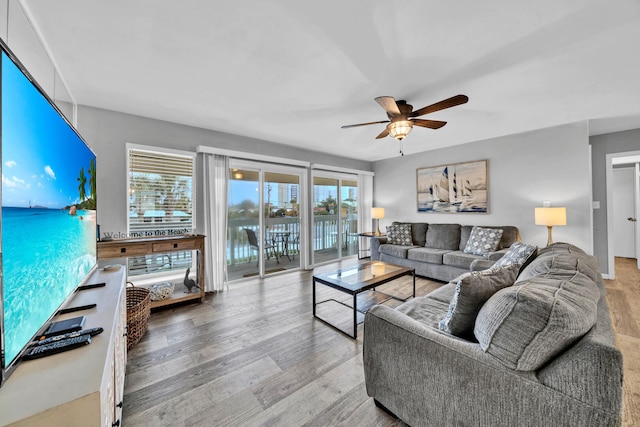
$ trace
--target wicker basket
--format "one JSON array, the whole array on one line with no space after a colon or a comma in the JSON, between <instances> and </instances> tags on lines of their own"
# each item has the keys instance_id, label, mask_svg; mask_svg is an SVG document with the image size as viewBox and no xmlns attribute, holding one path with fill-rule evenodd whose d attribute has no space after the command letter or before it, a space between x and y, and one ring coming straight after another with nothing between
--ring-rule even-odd
<instances>
[{"instance_id":1,"label":"wicker basket","mask_svg":"<svg viewBox=\"0 0 640 427\"><path fill-rule=\"evenodd\" d=\"M126 283L132 287L126 287L127 322L127 349L129 349L139 342L146 331L149 317L150 317L150 291L144 288L136 287L130 282Z\"/></svg>"}]
</instances>

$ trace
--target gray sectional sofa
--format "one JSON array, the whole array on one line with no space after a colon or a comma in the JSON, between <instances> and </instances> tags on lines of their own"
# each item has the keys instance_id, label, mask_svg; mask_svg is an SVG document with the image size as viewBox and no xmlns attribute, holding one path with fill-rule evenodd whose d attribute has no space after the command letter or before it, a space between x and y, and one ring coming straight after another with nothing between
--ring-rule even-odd
<instances>
[{"instance_id":1,"label":"gray sectional sofa","mask_svg":"<svg viewBox=\"0 0 640 427\"><path fill-rule=\"evenodd\" d=\"M473 225L447 224L431 224L419 222L409 223L395 222L391 225L406 224L411 225L411 241L406 244L390 244L387 237L375 237L371 239L371 259L408 267L415 268L417 275L447 282L465 272L489 268L492 264L503 256L512 243L520 240L520 234L518 228L513 226L485 227L503 230L497 249L484 255L477 255L463 252L473 228Z\"/></svg>"},{"instance_id":2,"label":"gray sectional sofa","mask_svg":"<svg viewBox=\"0 0 640 427\"><path fill-rule=\"evenodd\" d=\"M536 258L520 272L508 269L513 266L495 268L491 271L466 273L461 279L445 285L425 296L413 299L394 309L381 305L372 307L365 316L363 357L367 392L377 404L412 426L619 426L622 394L622 355L616 347L603 283L596 258L569 244L557 243L540 250ZM460 337L444 331L441 324L456 304L460 304L462 283L470 277L486 282L494 275L507 277L506 272L517 278L513 285L508 284L487 298L470 324L472 336Z\"/></svg>"}]
</instances>

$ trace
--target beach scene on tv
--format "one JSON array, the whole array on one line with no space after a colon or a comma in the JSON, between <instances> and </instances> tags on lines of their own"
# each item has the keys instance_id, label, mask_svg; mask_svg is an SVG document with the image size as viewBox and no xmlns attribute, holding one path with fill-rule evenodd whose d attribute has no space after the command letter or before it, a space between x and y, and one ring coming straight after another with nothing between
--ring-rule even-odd
<instances>
[{"instance_id":1,"label":"beach scene on tv","mask_svg":"<svg viewBox=\"0 0 640 427\"><path fill-rule=\"evenodd\" d=\"M10 60L3 53L2 64L2 279L4 321L5 367L10 364L25 346L96 264L96 157L68 124Z\"/></svg>"}]
</instances>

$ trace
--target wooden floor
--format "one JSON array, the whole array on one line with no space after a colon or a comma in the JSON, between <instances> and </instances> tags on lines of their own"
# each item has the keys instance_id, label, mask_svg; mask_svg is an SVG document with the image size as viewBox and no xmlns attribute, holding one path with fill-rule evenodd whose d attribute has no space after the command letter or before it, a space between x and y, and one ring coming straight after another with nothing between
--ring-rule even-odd
<instances>
[{"instance_id":1,"label":"wooden floor","mask_svg":"<svg viewBox=\"0 0 640 427\"><path fill-rule=\"evenodd\" d=\"M377 408L366 394L362 364L362 324L358 328L358 340L353 340L312 318L311 289L311 271L297 271L261 280L256 278L233 284L227 292L207 296L206 303L178 307L154 313L151 317L147 334L129 353L125 389L123 425L132 426L399 426L406 425ZM640 274L625 260L618 260L617 279L606 283L619 345L624 355L625 367L624 426L640 426L640 313ZM411 277L404 277L386 285L388 292L410 293ZM423 295L438 287L441 283L417 278L417 296ZM326 315L345 319L343 327L349 327L350 311L343 309ZM327 271L358 262L353 260L317 268L316 272ZM322 298L345 296L329 289L323 289Z\"/></svg>"},{"instance_id":2,"label":"wooden floor","mask_svg":"<svg viewBox=\"0 0 640 427\"><path fill-rule=\"evenodd\" d=\"M616 258L615 263L616 280L605 280L605 285L607 289L607 299L612 315L612 319L617 338L617 344L623 355L624 372L623 395L623 427L640 426L640 272L637 268L636 259Z\"/></svg>"}]
</instances>

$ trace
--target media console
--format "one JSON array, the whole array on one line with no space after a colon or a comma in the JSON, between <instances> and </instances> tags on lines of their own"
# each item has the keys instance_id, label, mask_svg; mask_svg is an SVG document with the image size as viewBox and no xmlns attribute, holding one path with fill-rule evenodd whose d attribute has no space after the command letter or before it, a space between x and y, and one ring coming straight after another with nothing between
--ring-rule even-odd
<instances>
[{"instance_id":1,"label":"media console","mask_svg":"<svg viewBox=\"0 0 640 427\"><path fill-rule=\"evenodd\" d=\"M166 299L151 302L151 309L177 303L197 300L201 303L205 298L204 283L204 267L205 245L203 235L180 235L174 237L140 238L123 239L98 242L98 260L124 258L174 252L194 250L198 252L197 283L200 288L198 292L185 293L181 282L175 288L174 293Z\"/></svg>"},{"instance_id":2,"label":"media console","mask_svg":"<svg viewBox=\"0 0 640 427\"><path fill-rule=\"evenodd\" d=\"M111 427L122 423L121 419L126 361L126 298L124 269L108 272L98 269L89 276L87 283L105 282L105 286L79 292L67 303L67 307L97 305L81 312L85 319L84 328L103 328L103 332L93 337L90 344L79 348L33 360L22 361L0 390L0 425L16 427L29 426ZM78 312L58 315L56 321L78 317Z\"/></svg>"}]
</instances>

